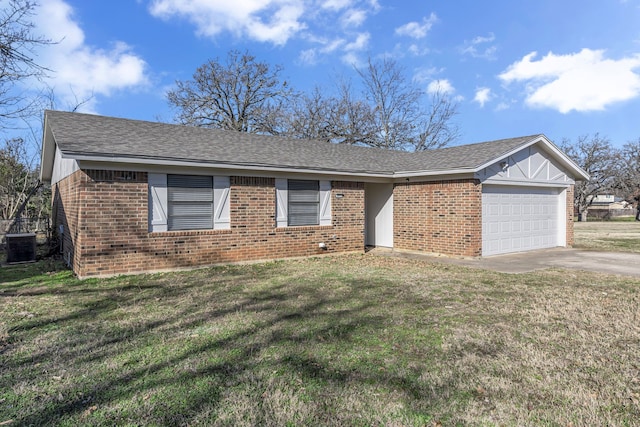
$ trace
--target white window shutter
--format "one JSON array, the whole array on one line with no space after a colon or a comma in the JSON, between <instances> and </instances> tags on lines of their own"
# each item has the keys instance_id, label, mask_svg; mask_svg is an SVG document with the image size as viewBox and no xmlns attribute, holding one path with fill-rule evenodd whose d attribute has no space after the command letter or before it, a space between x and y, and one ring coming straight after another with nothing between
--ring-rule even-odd
<instances>
[{"instance_id":1,"label":"white window shutter","mask_svg":"<svg viewBox=\"0 0 640 427\"><path fill-rule=\"evenodd\" d=\"M287 227L288 223L288 184L287 179L277 178L275 179L276 195L276 223L277 227Z\"/></svg>"},{"instance_id":2,"label":"white window shutter","mask_svg":"<svg viewBox=\"0 0 640 427\"><path fill-rule=\"evenodd\" d=\"M168 204L167 187L167 174L152 173L148 173L149 199L148 205L149 211L149 231L154 232L158 232L167 231L167 208Z\"/></svg>"},{"instance_id":3,"label":"white window shutter","mask_svg":"<svg viewBox=\"0 0 640 427\"><path fill-rule=\"evenodd\" d=\"M320 206L319 225L332 225L331 202L331 181L319 181L320 199Z\"/></svg>"},{"instance_id":4,"label":"white window shutter","mask_svg":"<svg viewBox=\"0 0 640 427\"><path fill-rule=\"evenodd\" d=\"M214 176L214 229L230 229L230 178L227 176Z\"/></svg>"}]
</instances>

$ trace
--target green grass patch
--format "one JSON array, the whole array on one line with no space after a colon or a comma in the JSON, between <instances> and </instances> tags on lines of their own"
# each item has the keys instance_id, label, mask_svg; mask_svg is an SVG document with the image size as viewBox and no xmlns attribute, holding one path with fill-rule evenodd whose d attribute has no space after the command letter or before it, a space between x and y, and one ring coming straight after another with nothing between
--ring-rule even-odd
<instances>
[{"instance_id":1,"label":"green grass patch","mask_svg":"<svg viewBox=\"0 0 640 427\"><path fill-rule=\"evenodd\" d=\"M605 251L635 252L640 254L640 236L637 238L625 238L621 237L617 238L606 238L602 237L591 241L588 246L589 249L595 249ZM587 244L579 241L576 247L587 248Z\"/></svg>"},{"instance_id":2,"label":"green grass patch","mask_svg":"<svg viewBox=\"0 0 640 427\"><path fill-rule=\"evenodd\" d=\"M0 422L9 425L324 425L357 426L384 425L633 425L640 417L637 351L640 340L638 312L640 280L580 272L555 271L510 275L368 254L213 268L187 272L79 280L56 264L39 263L0 268Z\"/></svg>"},{"instance_id":3,"label":"green grass patch","mask_svg":"<svg viewBox=\"0 0 640 427\"><path fill-rule=\"evenodd\" d=\"M610 251L640 253L640 222L635 221L629 222L611 222L592 222L578 223L574 224L574 230L575 242L574 247L582 249L604 251Z\"/></svg>"}]
</instances>

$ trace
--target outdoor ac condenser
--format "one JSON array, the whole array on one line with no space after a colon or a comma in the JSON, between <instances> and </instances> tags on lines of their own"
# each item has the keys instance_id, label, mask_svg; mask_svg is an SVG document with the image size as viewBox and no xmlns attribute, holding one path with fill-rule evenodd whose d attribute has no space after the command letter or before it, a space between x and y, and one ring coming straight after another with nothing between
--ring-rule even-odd
<instances>
[{"instance_id":1,"label":"outdoor ac condenser","mask_svg":"<svg viewBox=\"0 0 640 427\"><path fill-rule=\"evenodd\" d=\"M21 233L19 234L9 234L5 235L7 248L7 264L13 263L32 262L36 260L36 233Z\"/></svg>"}]
</instances>

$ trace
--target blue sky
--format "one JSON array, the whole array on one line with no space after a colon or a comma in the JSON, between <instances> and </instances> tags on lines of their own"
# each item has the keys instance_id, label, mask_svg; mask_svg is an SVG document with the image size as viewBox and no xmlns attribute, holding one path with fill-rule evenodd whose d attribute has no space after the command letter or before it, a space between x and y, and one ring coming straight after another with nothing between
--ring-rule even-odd
<instances>
[{"instance_id":1,"label":"blue sky","mask_svg":"<svg viewBox=\"0 0 640 427\"><path fill-rule=\"evenodd\" d=\"M44 82L55 90L57 108L66 109L78 99L92 98L82 109L86 112L136 119L172 121L173 115L164 95L176 81L189 79L197 67L211 58L224 58L230 49L247 50L261 60L284 66L283 75L296 89L307 90L318 84L329 88L336 75L353 76L353 68L369 58L393 57L426 92L438 86L460 102L459 114L455 119L463 134L458 144L541 133L555 141L600 132L617 145L640 138L640 0L487 0L430 1L350 0L40 0L34 19L38 33L60 43L38 51L36 60L53 71ZM29 82L29 89L34 90L43 82Z\"/></svg>"}]
</instances>

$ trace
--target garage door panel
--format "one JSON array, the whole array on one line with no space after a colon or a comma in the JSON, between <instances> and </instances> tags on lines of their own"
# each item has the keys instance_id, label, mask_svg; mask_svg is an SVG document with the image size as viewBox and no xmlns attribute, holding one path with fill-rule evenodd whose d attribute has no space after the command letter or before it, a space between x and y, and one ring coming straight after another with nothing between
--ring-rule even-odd
<instances>
[{"instance_id":1,"label":"garage door panel","mask_svg":"<svg viewBox=\"0 0 640 427\"><path fill-rule=\"evenodd\" d=\"M482 221L483 231L483 255L491 255L512 252L531 250L558 246L559 193L562 189L547 188L496 186L485 185L483 189L483 217Z\"/></svg>"}]
</instances>

